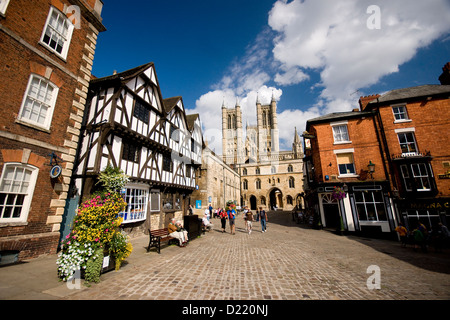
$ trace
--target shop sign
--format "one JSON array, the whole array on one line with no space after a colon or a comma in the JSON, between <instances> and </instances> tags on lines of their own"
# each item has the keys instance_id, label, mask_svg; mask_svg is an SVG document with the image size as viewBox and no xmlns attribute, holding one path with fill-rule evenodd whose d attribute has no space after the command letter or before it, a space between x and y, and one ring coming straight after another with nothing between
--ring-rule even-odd
<instances>
[{"instance_id":1,"label":"shop sign","mask_svg":"<svg viewBox=\"0 0 450 320\"><path fill-rule=\"evenodd\" d=\"M439 201L416 203L418 202L412 202L409 207L412 209L418 209L416 210L425 209L446 209L450 208L450 203L447 199L447 201Z\"/></svg>"},{"instance_id":2,"label":"shop sign","mask_svg":"<svg viewBox=\"0 0 450 320\"><path fill-rule=\"evenodd\" d=\"M62 170L61 166L57 165L55 165L51 168L50 172L50 176L51 178L55 178L59 177L62 172Z\"/></svg>"}]
</instances>

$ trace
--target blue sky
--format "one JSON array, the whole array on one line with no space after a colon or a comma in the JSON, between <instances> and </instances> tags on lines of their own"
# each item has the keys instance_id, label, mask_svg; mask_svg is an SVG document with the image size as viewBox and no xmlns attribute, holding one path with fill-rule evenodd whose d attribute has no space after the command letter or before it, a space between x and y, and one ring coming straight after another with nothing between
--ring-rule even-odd
<instances>
[{"instance_id":1,"label":"blue sky","mask_svg":"<svg viewBox=\"0 0 450 320\"><path fill-rule=\"evenodd\" d=\"M330 112L347 111L358 106L358 100L361 95L381 93L394 89L426 84L438 84L438 77L444 64L450 61L450 2L446 0L414 1L410 0L383 1L365 0L308 0L304 1L270 0L172 0L129 1L106 0L102 15L107 31L99 35L92 74L98 77L111 75L115 69L120 72L151 61L155 63L163 97L182 96L189 113L199 113L204 127L204 134L215 151L221 153L221 107L223 102L233 108L237 100L242 107L244 122L256 123L255 104L257 93L264 104L273 96L277 99L282 149L290 149L295 127L302 131L307 120Z\"/></svg>"}]
</instances>

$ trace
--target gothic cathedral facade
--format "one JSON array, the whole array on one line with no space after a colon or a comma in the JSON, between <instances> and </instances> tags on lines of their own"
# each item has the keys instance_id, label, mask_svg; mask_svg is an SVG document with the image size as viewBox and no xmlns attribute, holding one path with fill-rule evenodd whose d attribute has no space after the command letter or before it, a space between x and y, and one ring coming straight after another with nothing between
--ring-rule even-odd
<instances>
[{"instance_id":1,"label":"gothic cathedral facade","mask_svg":"<svg viewBox=\"0 0 450 320\"><path fill-rule=\"evenodd\" d=\"M223 104L222 109L223 161L233 167L239 172L241 181L241 206L248 206L252 211L261 207L266 210L292 210L295 206L303 208L303 149L301 140L295 128L292 150L288 151L280 151L279 134L277 115L277 103L273 96L269 105L262 105L258 97L256 103L257 125L246 125L245 139L242 121L242 111L238 102L234 108L228 108Z\"/></svg>"}]
</instances>

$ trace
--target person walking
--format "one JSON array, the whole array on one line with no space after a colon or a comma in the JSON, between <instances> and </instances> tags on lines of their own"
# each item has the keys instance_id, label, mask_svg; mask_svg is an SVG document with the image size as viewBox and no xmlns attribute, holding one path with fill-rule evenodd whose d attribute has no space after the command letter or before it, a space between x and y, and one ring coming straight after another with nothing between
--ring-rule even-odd
<instances>
[{"instance_id":1,"label":"person walking","mask_svg":"<svg viewBox=\"0 0 450 320\"><path fill-rule=\"evenodd\" d=\"M245 215L245 219L247 227L248 234L250 235L252 231L253 214L251 211L252 210L248 210Z\"/></svg>"},{"instance_id":2,"label":"person walking","mask_svg":"<svg viewBox=\"0 0 450 320\"><path fill-rule=\"evenodd\" d=\"M407 230L402 223L398 223L400 224L395 228L395 230L398 234L400 238L401 244L402 247L406 247L407 243L407 238L408 232Z\"/></svg>"},{"instance_id":3,"label":"person walking","mask_svg":"<svg viewBox=\"0 0 450 320\"><path fill-rule=\"evenodd\" d=\"M228 216L226 212L222 209L224 208L220 208L219 211L219 216L221 220L222 233L225 233L226 231L226 221Z\"/></svg>"},{"instance_id":4,"label":"person walking","mask_svg":"<svg viewBox=\"0 0 450 320\"><path fill-rule=\"evenodd\" d=\"M267 227L268 217L266 212L260 206L259 210L260 208L258 215L259 215L259 219L261 224L262 231L263 233L267 231Z\"/></svg>"},{"instance_id":5,"label":"person walking","mask_svg":"<svg viewBox=\"0 0 450 320\"><path fill-rule=\"evenodd\" d=\"M235 212L234 208L229 207L227 211L228 219L229 219L230 229L230 233L233 235L235 235L235 226L236 210Z\"/></svg>"}]
</instances>

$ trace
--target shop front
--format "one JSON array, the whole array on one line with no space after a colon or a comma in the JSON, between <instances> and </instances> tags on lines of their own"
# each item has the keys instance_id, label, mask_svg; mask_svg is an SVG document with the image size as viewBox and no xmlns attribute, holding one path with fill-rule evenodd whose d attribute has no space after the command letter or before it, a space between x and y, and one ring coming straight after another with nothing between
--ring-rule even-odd
<instances>
[{"instance_id":1,"label":"shop front","mask_svg":"<svg viewBox=\"0 0 450 320\"><path fill-rule=\"evenodd\" d=\"M353 184L338 186L326 186L318 189L318 191L324 191L318 193L319 206L318 206L323 227L335 229L340 229L344 231L360 233L366 235L375 235L394 233L396 222L392 201L386 191L384 184L369 184L371 185L359 184Z\"/></svg>"},{"instance_id":2,"label":"shop front","mask_svg":"<svg viewBox=\"0 0 450 320\"><path fill-rule=\"evenodd\" d=\"M440 222L448 227L450 220L450 198L433 198L431 199L403 199L398 201L398 209L400 213L402 221L410 231L416 228L419 221L425 225L428 230L435 228L439 222Z\"/></svg>"}]
</instances>

